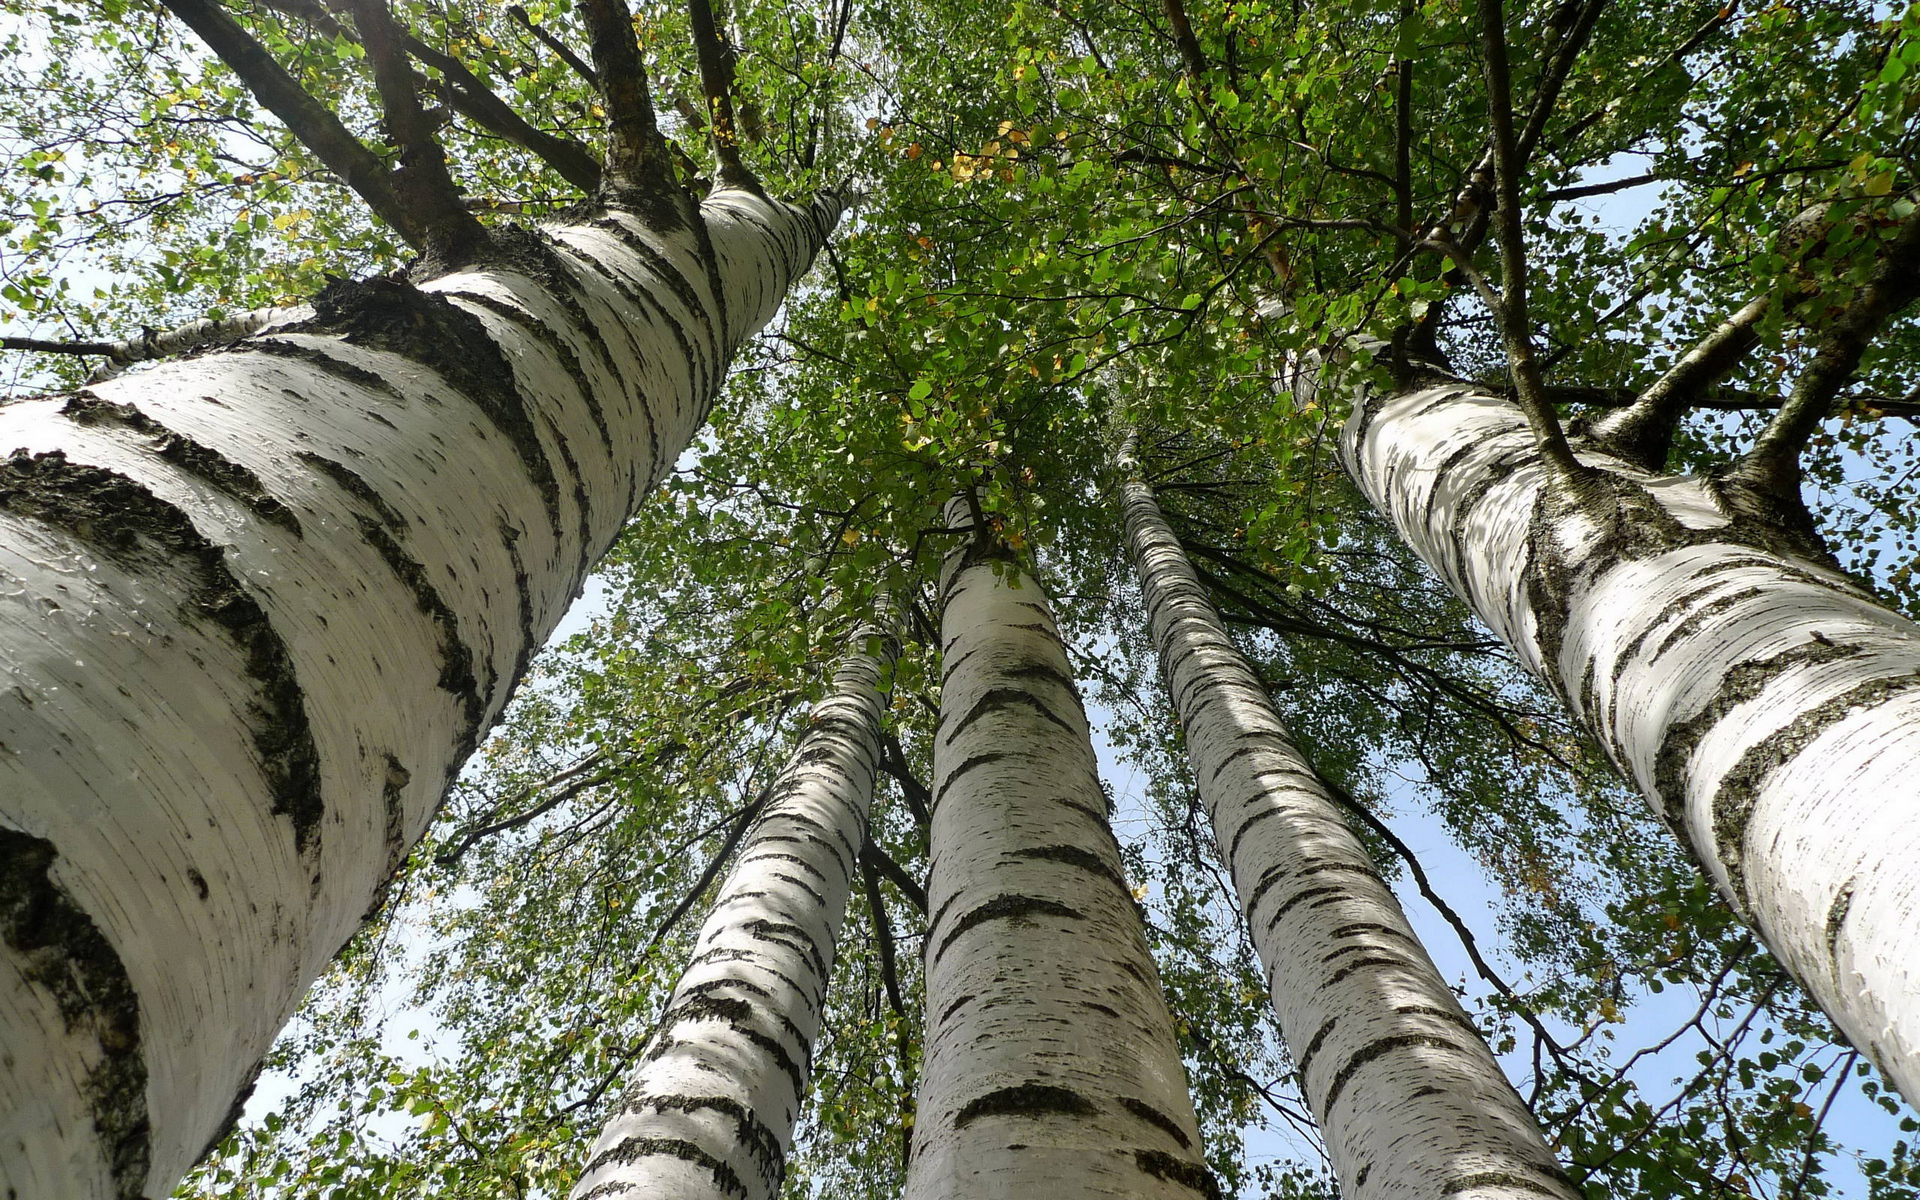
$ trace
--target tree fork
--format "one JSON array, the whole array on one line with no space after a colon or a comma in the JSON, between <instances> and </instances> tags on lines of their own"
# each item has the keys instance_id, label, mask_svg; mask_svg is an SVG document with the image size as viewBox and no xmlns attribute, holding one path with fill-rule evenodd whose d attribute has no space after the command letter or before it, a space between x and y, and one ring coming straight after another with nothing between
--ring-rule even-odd
<instances>
[{"instance_id":1,"label":"tree fork","mask_svg":"<svg viewBox=\"0 0 1920 1200\"><path fill-rule=\"evenodd\" d=\"M1578 489L1552 488L1522 414L1494 392L1425 364L1414 383L1382 390L1336 367L1326 384L1349 392L1354 406L1342 434L1342 460L1361 489L1443 581L1552 689L1693 854L1718 891L1859 1049L1908 1097L1920 1094L1920 880L1920 826L1910 819L1920 775L1920 630L1838 572L1801 554L1777 527L1729 509L1712 480L1653 475L1591 446L1576 449L1585 473ZM1317 365L1293 371L1289 383L1302 399L1323 385Z\"/></svg>"}]
</instances>

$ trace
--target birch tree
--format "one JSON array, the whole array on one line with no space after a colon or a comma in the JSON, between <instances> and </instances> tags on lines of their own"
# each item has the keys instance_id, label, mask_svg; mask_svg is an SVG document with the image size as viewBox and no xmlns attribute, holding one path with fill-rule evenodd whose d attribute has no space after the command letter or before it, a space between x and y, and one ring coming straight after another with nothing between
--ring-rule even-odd
<instances>
[{"instance_id":1,"label":"birch tree","mask_svg":"<svg viewBox=\"0 0 1920 1200\"><path fill-rule=\"evenodd\" d=\"M7 972L0 1176L20 1194L135 1197L168 1189L233 1120L270 1041L306 987L363 919L598 556L700 426L735 354L772 316L835 222L837 201L795 206L769 200L718 136L728 181L700 202L673 176L624 4L587 5L594 75L609 118L606 155L531 137L590 195L581 214L537 228L481 225L461 197L416 86L412 58L442 73L484 127L524 132L503 102L402 28L379 0L299 12L316 30L351 30L363 50L397 167L356 135L218 4L184 0L169 5L273 114L421 256L408 278L339 283L224 349L77 391L7 405L4 499L14 676L4 720L12 782L0 831Z\"/></svg>"},{"instance_id":2,"label":"birch tree","mask_svg":"<svg viewBox=\"0 0 1920 1200\"><path fill-rule=\"evenodd\" d=\"M840 662L829 696L816 706L787 766L768 788L763 809L735 860L647 1052L628 1084L619 1112L604 1130L573 1193L577 1198L634 1194L652 1197L777 1197L809 1073L849 886L861 856L881 742L882 685L894 658L890 631L863 627L854 639L880 643L876 653L863 645Z\"/></svg>"},{"instance_id":3,"label":"birch tree","mask_svg":"<svg viewBox=\"0 0 1920 1200\"><path fill-rule=\"evenodd\" d=\"M963 497L949 505L949 523L966 536L942 569L942 721L936 739L930 858L925 1064L905 1196L916 1198L1033 1194L1147 1197L1217 1196L1219 1191L1199 1154L1198 1131L1171 1025L1115 844L1080 701L1045 596Z\"/></svg>"},{"instance_id":4,"label":"birch tree","mask_svg":"<svg viewBox=\"0 0 1920 1200\"><path fill-rule=\"evenodd\" d=\"M1577 1195L1528 1112L1438 971L1323 780L1289 736L1265 689L1234 646L1146 483L1128 445L1118 464L1129 551L1139 573L1163 679L1183 727L1197 785L1267 974L1280 1029L1294 1051L1302 1088L1323 1132L1346 1198L1430 1194L1452 1196Z\"/></svg>"}]
</instances>

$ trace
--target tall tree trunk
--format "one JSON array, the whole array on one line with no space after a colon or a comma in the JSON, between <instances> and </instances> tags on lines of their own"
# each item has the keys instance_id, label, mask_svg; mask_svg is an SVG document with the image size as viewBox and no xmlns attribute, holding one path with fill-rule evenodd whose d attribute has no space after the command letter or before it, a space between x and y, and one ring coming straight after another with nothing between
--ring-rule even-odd
<instances>
[{"instance_id":1,"label":"tall tree trunk","mask_svg":"<svg viewBox=\"0 0 1920 1200\"><path fill-rule=\"evenodd\" d=\"M1567 705L1670 828L1688 844L1719 891L1846 1034L1911 1099L1920 1099L1920 742L1920 629L1836 571L1797 555L1778 534L1722 504L1710 479L1654 476L1589 447L1577 447L1583 469L1566 484L1550 487L1521 413L1499 396L1423 364L1407 386L1379 388L1348 375L1353 404L1341 448L1351 475L1412 547ZM1296 395L1310 392L1316 380L1305 370L1294 376Z\"/></svg>"},{"instance_id":2,"label":"tall tree trunk","mask_svg":"<svg viewBox=\"0 0 1920 1200\"><path fill-rule=\"evenodd\" d=\"M1331 791L1291 740L1263 685L1229 637L1148 485L1135 475L1121 489L1129 549L1138 570L1162 673L1184 731L1199 790L1269 981L1275 1012L1347 1200L1413 1196L1494 1198L1579 1195L1561 1171L1534 1120L1428 956L1365 848L1348 825Z\"/></svg>"},{"instance_id":3,"label":"tall tree trunk","mask_svg":"<svg viewBox=\"0 0 1920 1200\"><path fill-rule=\"evenodd\" d=\"M841 660L831 693L818 705L731 869L646 1054L629 1083L621 1107L602 1132L573 1194L574 1200L623 1194L655 1200L772 1200L780 1191L851 883L864 839L881 744L882 682L895 654L891 635L874 628L855 635L881 641L880 652L856 651Z\"/></svg>"},{"instance_id":4,"label":"tall tree trunk","mask_svg":"<svg viewBox=\"0 0 1920 1200\"><path fill-rule=\"evenodd\" d=\"M905 1195L910 1199L1125 1197L1180 1200L1219 1195L1203 1160L1182 1064L1134 899L1124 878L1084 714L1045 595L1005 550L980 531L945 565L942 715L936 742L927 942L925 1059ZM967 526L966 505L956 501L952 524Z\"/></svg>"},{"instance_id":5,"label":"tall tree trunk","mask_svg":"<svg viewBox=\"0 0 1920 1200\"><path fill-rule=\"evenodd\" d=\"M535 232L504 232L489 263L415 287L386 279L334 286L315 300L309 321L278 324L230 348L81 391L0 406L0 516L0 657L11 675L0 702L0 1182L20 1196L127 1197L164 1194L231 1122L267 1048L309 984L360 924L594 562L700 426L737 348L769 319L836 219L833 203L797 208L726 190L705 203L703 228L661 236L622 211Z\"/></svg>"}]
</instances>

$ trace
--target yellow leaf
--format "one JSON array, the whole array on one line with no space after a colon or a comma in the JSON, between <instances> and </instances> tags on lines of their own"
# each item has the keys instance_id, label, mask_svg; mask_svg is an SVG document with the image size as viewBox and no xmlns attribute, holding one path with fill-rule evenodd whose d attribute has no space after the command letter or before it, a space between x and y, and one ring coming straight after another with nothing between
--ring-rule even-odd
<instances>
[{"instance_id":1,"label":"yellow leaf","mask_svg":"<svg viewBox=\"0 0 1920 1200\"><path fill-rule=\"evenodd\" d=\"M856 530L849 529L844 531L841 535L841 539L847 546L851 547L856 545L862 540L862 534Z\"/></svg>"},{"instance_id":2,"label":"yellow leaf","mask_svg":"<svg viewBox=\"0 0 1920 1200\"><path fill-rule=\"evenodd\" d=\"M1893 182L1893 171L1886 171L1873 176L1866 181L1863 188L1866 195L1873 196L1883 196L1891 193Z\"/></svg>"}]
</instances>

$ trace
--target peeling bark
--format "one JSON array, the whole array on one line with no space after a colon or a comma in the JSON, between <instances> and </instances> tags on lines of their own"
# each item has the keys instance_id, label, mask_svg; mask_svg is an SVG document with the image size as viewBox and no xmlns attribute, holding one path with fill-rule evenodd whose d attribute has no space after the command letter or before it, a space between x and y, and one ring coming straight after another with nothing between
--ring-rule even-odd
<instances>
[{"instance_id":1,"label":"peeling bark","mask_svg":"<svg viewBox=\"0 0 1920 1200\"><path fill-rule=\"evenodd\" d=\"M597 557L702 421L734 351L766 321L832 227L834 205L795 208L723 190L704 205L705 230L659 234L625 213L500 239L490 261L417 287L388 280L339 286L233 345L64 396L21 400L0 409L0 566L0 636L10 677L0 691L0 833L9 845L44 847L36 880L5 880L13 911L70 911L89 939L7 938L0 960L0 1194L126 1199L164 1194L203 1152L301 995L356 927ZM99 994L111 1013L68 1013L49 954L126 981Z\"/></svg>"},{"instance_id":2,"label":"peeling bark","mask_svg":"<svg viewBox=\"0 0 1920 1200\"><path fill-rule=\"evenodd\" d=\"M869 630L883 646L878 653L852 652L840 663L830 695L818 705L725 882L697 942L693 963L677 984L652 1043L628 1084L621 1108L602 1131L572 1198L625 1195L657 1200L771 1200L779 1194L851 881L866 825L882 743L880 726L884 705L879 688L896 651L890 634Z\"/></svg>"},{"instance_id":3,"label":"peeling bark","mask_svg":"<svg viewBox=\"0 0 1920 1200\"><path fill-rule=\"evenodd\" d=\"M1135 475L1121 489L1128 545L1140 577L1161 672L1183 729L1200 792L1269 982L1274 1008L1346 1200L1381 1200L1403 1196L1453 1196L1490 1200L1519 1196L1579 1197L1551 1154L1536 1123L1423 948L1395 898L1324 783L1292 741L1265 688L1233 643L1148 486Z\"/></svg>"},{"instance_id":4,"label":"peeling bark","mask_svg":"<svg viewBox=\"0 0 1920 1200\"><path fill-rule=\"evenodd\" d=\"M1171 1024L1111 830L1085 716L1045 597L1033 579L983 537L949 559L943 578L945 669L936 742L927 948L925 1059L905 1195L911 1200L964 1200L975 1197L1125 1197L1172 1200L1219 1196L1199 1152L1197 1126ZM948 518L964 528L970 506L956 500Z\"/></svg>"},{"instance_id":5,"label":"peeling bark","mask_svg":"<svg viewBox=\"0 0 1920 1200\"><path fill-rule=\"evenodd\" d=\"M1843 1031L1910 1099L1920 1097L1920 732L1920 627L1897 615L1852 580L1807 555L1805 546L1778 522L1756 519L1726 502L1713 478L1657 476L1589 445L1575 445L1583 469L1562 487L1549 486L1521 415L1495 394L1422 363L1406 386L1377 388L1356 372L1336 377L1354 402L1341 445L1348 471L1411 546L1564 702L1697 859L1719 891ZM1319 385L1312 372L1299 370L1290 381L1299 396Z\"/></svg>"}]
</instances>

